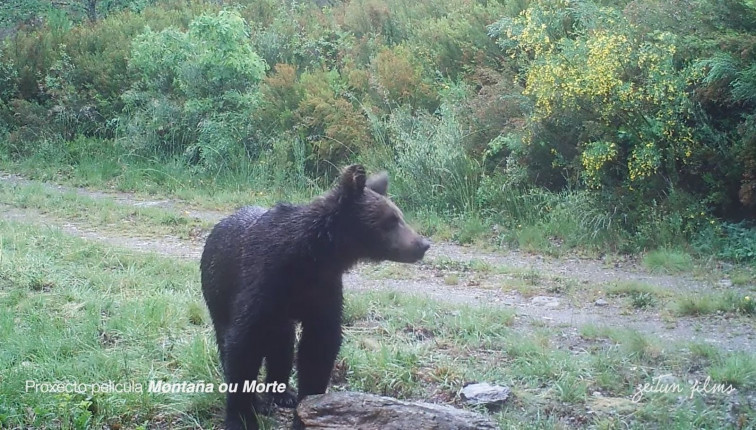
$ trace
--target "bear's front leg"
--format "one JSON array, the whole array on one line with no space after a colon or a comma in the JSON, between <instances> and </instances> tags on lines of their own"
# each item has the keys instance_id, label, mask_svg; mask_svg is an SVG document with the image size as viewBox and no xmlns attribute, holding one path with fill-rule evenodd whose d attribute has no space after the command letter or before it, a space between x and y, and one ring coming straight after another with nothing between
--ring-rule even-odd
<instances>
[{"instance_id":1,"label":"bear's front leg","mask_svg":"<svg viewBox=\"0 0 756 430\"><path fill-rule=\"evenodd\" d=\"M302 335L299 345L297 360L298 378L298 401L309 395L325 393L342 340L341 323L341 308L340 303L338 307L330 312L321 312L317 315L302 321Z\"/></svg>"},{"instance_id":2,"label":"bear's front leg","mask_svg":"<svg viewBox=\"0 0 756 430\"><path fill-rule=\"evenodd\" d=\"M295 408L297 403L296 393L289 386L289 381L293 365L294 355L295 331L295 321L289 319L285 319L276 323L271 327L269 347L265 355L266 369L266 384L271 383L282 383L286 384L286 390L281 393L272 393L267 400L269 403L265 405L265 414L271 412L270 403L283 408Z\"/></svg>"}]
</instances>

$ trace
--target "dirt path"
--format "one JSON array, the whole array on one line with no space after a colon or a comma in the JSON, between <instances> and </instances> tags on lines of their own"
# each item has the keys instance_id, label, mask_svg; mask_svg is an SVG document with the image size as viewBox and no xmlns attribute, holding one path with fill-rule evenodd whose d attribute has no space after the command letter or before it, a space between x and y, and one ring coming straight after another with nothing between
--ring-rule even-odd
<instances>
[{"instance_id":1,"label":"dirt path","mask_svg":"<svg viewBox=\"0 0 756 430\"><path fill-rule=\"evenodd\" d=\"M549 327L567 348L580 346L580 329L586 325L631 329L660 338L662 344L692 341L710 343L725 350L756 351L756 326L752 318L718 315L703 317L672 316L660 306L646 310L634 310L622 297L605 297L601 292L609 284L620 281L635 281L659 287L677 294L705 294L726 288L714 279L708 281L694 279L690 276L672 276L647 273L630 260L612 262L575 258L551 258L514 251L504 252L490 252L448 243L435 243L429 252L424 264L410 266L387 263L380 265L360 265L345 276L345 288L356 290L393 290L420 295L451 303L512 308L517 314L515 328L531 330L535 327ZM72 235L142 252L151 252L185 259L198 260L203 244L201 240L189 241L170 236L154 237L137 237L96 228L67 220L56 219L31 209L22 209L0 204L0 218L12 220L54 226ZM194 209L184 202L171 200L145 200L128 193L95 191L46 183L44 187L62 192L72 192L98 199L110 199L122 205L158 207L175 213L210 221L218 221L225 213ZM21 184L32 184L37 182L9 174L0 174L0 181ZM598 297L606 302L601 306L594 304ZM471 261L483 267L477 270Z\"/></svg>"},{"instance_id":2,"label":"dirt path","mask_svg":"<svg viewBox=\"0 0 756 430\"><path fill-rule=\"evenodd\" d=\"M0 172L0 181L11 184L28 185L38 184L50 190L62 192L72 192L82 196L98 199L107 199L123 205L139 207L154 207L164 209L202 220L213 222L219 221L225 214L215 211L203 210L191 207L188 203L183 201L166 199L158 200L149 200L138 197L130 193L115 191L92 190L84 188L70 187L52 183L32 180L27 179L15 174L4 172Z\"/></svg>"}]
</instances>

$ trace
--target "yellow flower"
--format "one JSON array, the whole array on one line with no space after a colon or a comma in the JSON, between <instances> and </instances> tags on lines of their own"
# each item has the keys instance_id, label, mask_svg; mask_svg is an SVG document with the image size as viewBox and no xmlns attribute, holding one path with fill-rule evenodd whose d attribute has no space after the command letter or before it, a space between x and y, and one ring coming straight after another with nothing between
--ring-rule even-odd
<instances>
[{"instance_id":1,"label":"yellow flower","mask_svg":"<svg viewBox=\"0 0 756 430\"><path fill-rule=\"evenodd\" d=\"M749 301L751 300L750 296L746 296L745 299L745 301Z\"/></svg>"}]
</instances>

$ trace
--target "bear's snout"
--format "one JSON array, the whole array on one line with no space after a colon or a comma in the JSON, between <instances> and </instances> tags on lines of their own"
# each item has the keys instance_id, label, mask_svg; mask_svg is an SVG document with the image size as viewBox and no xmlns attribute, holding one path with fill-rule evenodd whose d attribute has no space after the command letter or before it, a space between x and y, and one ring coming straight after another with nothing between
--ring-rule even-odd
<instances>
[{"instance_id":1,"label":"bear's snout","mask_svg":"<svg viewBox=\"0 0 756 430\"><path fill-rule=\"evenodd\" d=\"M421 251L421 259L424 255L426 251L430 248L431 244L429 240L425 238L420 238L419 242L418 247Z\"/></svg>"},{"instance_id":2,"label":"bear's snout","mask_svg":"<svg viewBox=\"0 0 756 430\"><path fill-rule=\"evenodd\" d=\"M423 237L419 237L419 238L415 240L413 244L412 251L409 256L408 262L413 263L422 260L427 250L430 248L431 244L429 240Z\"/></svg>"}]
</instances>

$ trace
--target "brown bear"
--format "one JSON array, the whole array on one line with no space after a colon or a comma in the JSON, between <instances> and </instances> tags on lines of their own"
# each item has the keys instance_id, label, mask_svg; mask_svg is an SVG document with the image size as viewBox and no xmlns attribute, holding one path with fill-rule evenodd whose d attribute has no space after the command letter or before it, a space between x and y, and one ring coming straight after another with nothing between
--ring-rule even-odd
<instances>
[{"instance_id":1,"label":"brown bear","mask_svg":"<svg viewBox=\"0 0 756 430\"><path fill-rule=\"evenodd\" d=\"M261 410L254 393L243 391L244 384L256 380L264 357L266 365L266 381L288 384L293 363L296 322L302 322L302 332L297 354L298 397L289 392L273 394L273 403L293 408L304 396L325 393L342 340L341 326L343 298L342 274L360 260L411 262L420 261L431 244L405 223L402 212L387 198L388 177L385 172L366 178L365 169L360 164L346 167L333 190L305 205L279 204L268 210L257 207L244 208L218 223L208 237L201 260L202 291L213 322L226 382L237 391L227 393L226 429L258 429L255 413Z\"/></svg>"}]
</instances>

